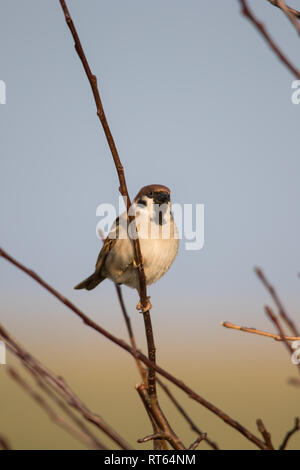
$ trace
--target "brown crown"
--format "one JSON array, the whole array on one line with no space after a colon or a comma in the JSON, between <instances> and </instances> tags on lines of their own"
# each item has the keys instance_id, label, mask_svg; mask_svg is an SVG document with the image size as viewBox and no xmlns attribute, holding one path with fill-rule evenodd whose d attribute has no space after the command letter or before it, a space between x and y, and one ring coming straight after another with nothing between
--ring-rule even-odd
<instances>
[{"instance_id":1,"label":"brown crown","mask_svg":"<svg viewBox=\"0 0 300 470\"><path fill-rule=\"evenodd\" d=\"M170 189L167 187L163 185L157 184L151 184L153 185L148 185L143 187L138 193L135 198L135 200L145 195L148 196L150 196L152 192L153 193L165 192L169 194L170 196Z\"/></svg>"}]
</instances>

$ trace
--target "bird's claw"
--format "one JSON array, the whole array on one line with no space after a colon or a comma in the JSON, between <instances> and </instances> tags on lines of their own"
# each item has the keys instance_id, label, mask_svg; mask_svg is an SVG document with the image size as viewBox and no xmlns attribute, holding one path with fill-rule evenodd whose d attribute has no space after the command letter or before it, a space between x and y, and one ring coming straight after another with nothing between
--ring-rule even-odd
<instances>
[{"instance_id":1,"label":"bird's claw","mask_svg":"<svg viewBox=\"0 0 300 470\"><path fill-rule=\"evenodd\" d=\"M141 312L139 313L144 313L152 309L152 305L150 301L150 297L147 297L146 304L147 305L143 306L141 301L139 301L136 307L137 310Z\"/></svg>"},{"instance_id":2,"label":"bird's claw","mask_svg":"<svg viewBox=\"0 0 300 470\"><path fill-rule=\"evenodd\" d=\"M135 258L132 259L132 264L134 268L138 269L140 265L137 264ZM144 260L142 256L141 262L142 266L144 264Z\"/></svg>"}]
</instances>

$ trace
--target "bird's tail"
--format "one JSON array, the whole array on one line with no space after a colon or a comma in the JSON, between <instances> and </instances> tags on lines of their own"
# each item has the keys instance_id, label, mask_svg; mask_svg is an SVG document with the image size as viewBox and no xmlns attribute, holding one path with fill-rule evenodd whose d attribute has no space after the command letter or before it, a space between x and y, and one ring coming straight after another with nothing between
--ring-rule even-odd
<instances>
[{"instance_id":1,"label":"bird's tail","mask_svg":"<svg viewBox=\"0 0 300 470\"><path fill-rule=\"evenodd\" d=\"M74 289L81 289L92 290L94 288L106 278L102 277L97 271L74 287Z\"/></svg>"}]
</instances>

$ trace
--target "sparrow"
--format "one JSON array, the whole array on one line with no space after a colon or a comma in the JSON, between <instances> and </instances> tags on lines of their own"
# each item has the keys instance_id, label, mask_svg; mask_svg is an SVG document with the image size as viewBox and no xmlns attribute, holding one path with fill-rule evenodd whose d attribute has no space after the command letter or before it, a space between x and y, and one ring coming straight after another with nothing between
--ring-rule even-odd
<instances>
[{"instance_id":1,"label":"sparrow","mask_svg":"<svg viewBox=\"0 0 300 470\"><path fill-rule=\"evenodd\" d=\"M165 185L153 184L142 188L135 197L130 210L130 214L135 215L136 228L139 239L146 282L146 285L150 285L159 280L169 269L176 257L178 250L178 233L171 210L170 191ZM94 273L73 288L80 289L92 290L106 278L111 279L114 283L134 288L139 292L139 284L138 271L134 256L133 239L136 235L132 229L126 210L115 220L98 256ZM136 309L141 310L140 301Z\"/></svg>"}]
</instances>

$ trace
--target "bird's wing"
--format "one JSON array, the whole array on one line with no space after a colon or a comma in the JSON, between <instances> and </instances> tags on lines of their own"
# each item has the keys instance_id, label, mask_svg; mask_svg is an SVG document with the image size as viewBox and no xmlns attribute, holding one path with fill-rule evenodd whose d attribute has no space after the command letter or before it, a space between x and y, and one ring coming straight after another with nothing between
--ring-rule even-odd
<instances>
[{"instance_id":1,"label":"bird's wing","mask_svg":"<svg viewBox=\"0 0 300 470\"><path fill-rule=\"evenodd\" d=\"M115 245L117 241L119 233L119 218L118 216L112 227L110 232L105 240L98 256L97 261L95 267L95 272L101 273L100 272L101 270L109 253Z\"/></svg>"},{"instance_id":2,"label":"bird's wing","mask_svg":"<svg viewBox=\"0 0 300 470\"><path fill-rule=\"evenodd\" d=\"M115 239L111 239L107 238L104 242L103 246L102 247L98 256L97 261L95 266L95 270L96 272L100 272L103 266L107 256L115 244L117 240Z\"/></svg>"}]
</instances>

